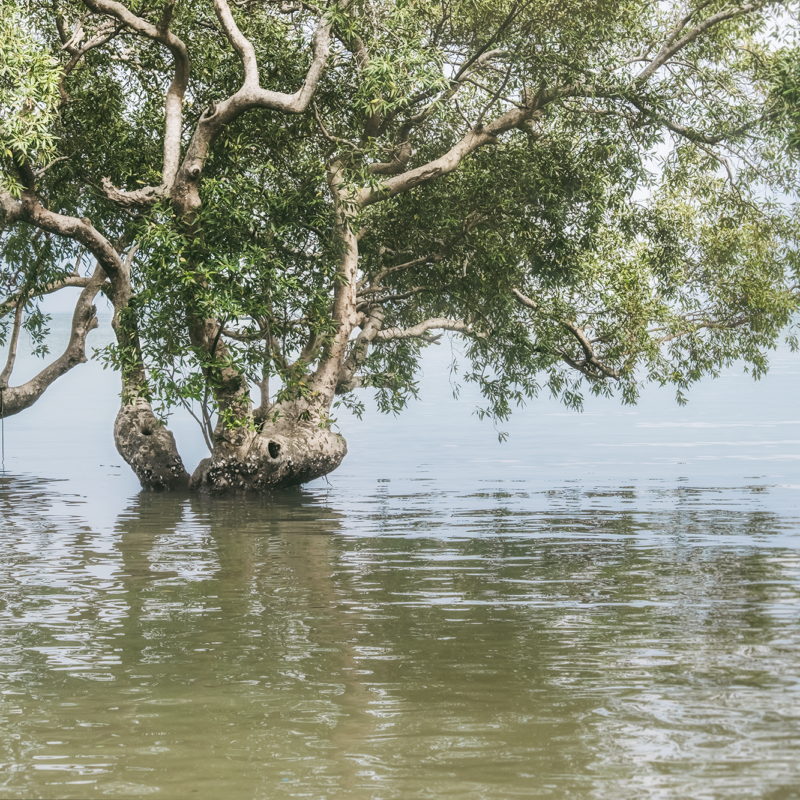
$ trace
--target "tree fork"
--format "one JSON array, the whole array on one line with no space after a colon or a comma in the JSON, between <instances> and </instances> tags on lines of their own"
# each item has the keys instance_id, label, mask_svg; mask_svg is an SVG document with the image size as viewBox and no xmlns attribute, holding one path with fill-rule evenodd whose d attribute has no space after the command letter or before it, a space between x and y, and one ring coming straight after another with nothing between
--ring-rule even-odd
<instances>
[{"instance_id":1,"label":"tree fork","mask_svg":"<svg viewBox=\"0 0 800 800\"><path fill-rule=\"evenodd\" d=\"M233 410L242 424L234 426L221 415L217 425L213 454L199 464L191 479L190 488L205 494L252 494L301 484L324 476L337 468L347 453L346 440L330 430L327 421L347 351L349 339L358 319L355 309L358 261L357 237L352 230L345 209L345 198L340 194L341 166L335 163L329 170L329 183L337 200L337 212L341 249L338 273L341 279L335 284L332 313L339 330L324 344L318 368L309 381L310 397L278 404L259 412L260 425L256 424L247 390L231 383L229 375L215 390L220 408Z\"/></svg>"}]
</instances>

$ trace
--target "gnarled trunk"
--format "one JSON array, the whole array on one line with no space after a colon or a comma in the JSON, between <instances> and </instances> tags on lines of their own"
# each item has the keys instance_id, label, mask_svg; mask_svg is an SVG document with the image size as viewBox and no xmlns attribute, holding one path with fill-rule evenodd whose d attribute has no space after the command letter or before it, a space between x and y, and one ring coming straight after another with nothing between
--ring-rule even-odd
<instances>
[{"instance_id":1,"label":"gnarled trunk","mask_svg":"<svg viewBox=\"0 0 800 800\"><path fill-rule=\"evenodd\" d=\"M292 421L286 419L266 424L259 432L249 431L233 446L227 443L216 447L213 455L201 461L191 478L190 488L205 494L255 494L305 483L330 473L340 465L347 452L346 441L342 436L311 421Z\"/></svg>"},{"instance_id":2,"label":"gnarled trunk","mask_svg":"<svg viewBox=\"0 0 800 800\"><path fill-rule=\"evenodd\" d=\"M260 410L253 412L248 382L232 362L223 336L225 321L208 315L206 306L188 289L183 296L190 342L201 358L204 376L213 391L219 413L211 456L201 461L189 482L171 434L159 424L146 400L146 375L133 319L116 328L119 342L134 357L123 377L123 398L128 398L118 414L114 429L117 448L147 489L190 488L203 494L256 494L309 482L336 470L348 451L344 437L329 430L328 416L352 333L361 316L355 311L359 247L346 210L352 198L343 185L341 164L329 165L329 183L335 199L341 251L337 279L334 284L332 314L338 328L334 334L308 346L308 364L320 353L316 371L309 377L303 397L270 407L266 391ZM203 251L203 235L196 219L201 203L197 185L203 168L200 154L214 137L213 112L209 117L208 140L194 141L173 183L170 199L187 241L192 241L198 254ZM117 318L129 299L129 293L118 292L115 298ZM200 266L195 258L187 261L184 268L189 272ZM197 286L205 285L202 271L198 271Z\"/></svg>"},{"instance_id":3,"label":"gnarled trunk","mask_svg":"<svg viewBox=\"0 0 800 800\"><path fill-rule=\"evenodd\" d=\"M186 489L189 484L189 476L179 455L173 434L160 422L153 412L150 403L142 398L137 398L130 402L122 405L117 415L114 426L114 439L118 452L133 470L139 479L143 488L155 491Z\"/></svg>"},{"instance_id":4,"label":"gnarled trunk","mask_svg":"<svg viewBox=\"0 0 800 800\"><path fill-rule=\"evenodd\" d=\"M205 494L252 494L299 485L327 475L339 466L347 453L346 440L329 429L328 416L351 334L359 318L355 308L359 246L346 212L347 194L341 189L342 171L339 163L329 167L329 183L335 197L341 250L331 313L338 330L322 344L317 370L309 379L307 399L298 399L269 406L267 396L262 397L262 406L253 414L247 382L237 369L227 362L227 346L220 339L223 324L215 319L200 319L190 309L187 316L193 346L204 349L219 365L207 369L207 377L213 380L214 393L221 413L214 434L214 449L211 456L200 462L191 479L190 488ZM184 206L184 221L189 220L199 201L187 207L191 192L184 198L173 198L174 204ZM316 347L309 346L309 361ZM196 233L187 228L188 235Z\"/></svg>"}]
</instances>

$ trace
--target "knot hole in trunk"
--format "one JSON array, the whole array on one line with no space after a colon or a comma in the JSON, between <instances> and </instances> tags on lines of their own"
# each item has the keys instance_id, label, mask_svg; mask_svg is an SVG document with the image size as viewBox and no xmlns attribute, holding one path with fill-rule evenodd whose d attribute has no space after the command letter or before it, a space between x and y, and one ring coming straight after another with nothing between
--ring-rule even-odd
<instances>
[{"instance_id":1,"label":"knot hole in trunk","mask_svg":"<svg viewBox=\"0 0 800 800\"><path fill-rule=\"evenodd\" d=\"M151 436L153 433L153 429L150 425L146 424L141 427L141 432L143 436Z\"/></svg>"},{"instance_id":2,"label":"knot hole in trunk","mask_svg":"<svg viewBox=\"0 0 800 800\"><path fill-rule=\"evenodd\" d=\"M278 443L270 441L268 447L269 455L273 458L277 458L280 452L281 447Z\"/></svg>"}]
</instances>

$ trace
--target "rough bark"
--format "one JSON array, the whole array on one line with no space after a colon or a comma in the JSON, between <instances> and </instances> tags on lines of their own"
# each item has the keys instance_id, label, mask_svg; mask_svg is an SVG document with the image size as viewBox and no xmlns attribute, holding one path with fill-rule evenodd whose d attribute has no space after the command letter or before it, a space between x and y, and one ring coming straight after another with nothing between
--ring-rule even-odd
<instances>
[{"instance_id":1,"label":"rough bark","mask_svg":"<svg viewBox=\"0 0 800 800\"><path fill-rule=\"evenodd\" d=\"M185 299L187 325L192 346L208 355L209 364L203 368L221 413L214 434L213 456L203 461L192 478L192 488L215 494L231 491L263 491L272 487L293 485L320 477L338 466L347 450L342 439L314 426L327 415L311 413L307 422L281 423L268 434L256 433L248 383L234 367L226 364L227 348L220 335L222 323L215 318L206 318L188 293ZM226 125L251 108L267 108L291 114L301 113L309 105L329 55L330 26L320 22L313 37L313 60L302 85L293 95L261 88L254 46L239 29L225 0L215 0L214 7L219 22L242 63L245 75L238 92L214 104L201 115L182 160L168 183L168 195L185 237L202 248L202 232L195 221L201 205L199 186L209 147ZM155 429L151 423L149 405L140 401L121 410L115 428L117 447L147 488L173 488L184 483L183 468L172 438L164 429ZM153 187L149 195L130 193L117 201L122 204L149 203L163 188ZM138 32L155 39L165 34L140 27ZM112 0L91 0L111 10L116 7ZM153 437L158 435L157 443L148 447ZM197 266L189 261L188 270ZM109 197L112 187L105 187ZM278 458L270 453L280 451Z\"/></svg>"},{"instance_id":2,"label":"rough bark","mask_svg":"<svg viewBox=\"0 0 800 800\"><path fill-rule=\"evenodd\" d=\"M190 488L204 494L260 494L270 490L291 487L322 477L338 467L348 451L344 437L310 421L293 421L283 418L274 423L268 423L258 432L250 431L236 447L217 446L213 455L200 462L191 479Z\"/></svg>"},{"instance_id":3,"label":"rough bark","mask_svg":"<svg viewBox=\"0 0 800 800\"><path fill-rule=\"evenodd\" d=\"M147 389L147 378L140 348L138 331L135 320L130 318L123 324L121 315L129 303L131 295L130 269L136 249L132 248L121 267L118 281L112 296L115 311L113 325L118 344L130 354L131 361L122 367L122 404L114 423L114 439L117 450L136 475L144 489L152 491L178 490L188 488L189 477L178 452L173 435L156 416L145 396Z\"/></svg>"},{"instance_id":4,"label":"rough bark","mask_svg":"<svg viewBox=\"0 0 800 800\"><path fill-rule=\"evenodd\" d=\"M116 418L114 436L117 449L136 474L144 488L154 490L174 489L187 486L189 478L178 453L173 436L160 422L145 399L146 379L135 322L122 325L121 316L132 298L130 267L137 248L132 247L124 261L115 246L87 219L56 213L45 207L38 197L35 177L26 160L20 160L19 173L26 187L19 201L0 189L0 208L7 224L22 220L42 230L80 242L97 259L98 267L81 294L75 309L70 341L63 355L30 381L20 387L7 387L9 368L3 379L0 398L3 416L10 416L32 405L53 381L77 364L85 362L85 341L89 331L98 325L92 300L107 279L107 291L114 307L113 327L119 346L133 356L135 361L123 367L123 404Z\"/></svg>"},{"instance_id":5,"label":"rough bark","mask_svg":"<svg viewBox=\"0 0 800 800\"><path fill-rule=\"evenodd\" d=\"M339 265L332 306L332 315L338 324L338 331L323 343L318 367L308 381L308 392L304 398L267 408L261 407L254 415L246 380L230 365L209 368L207 376L212 382L215 398L221 412L214 434L213 454L199 464L192 477L191 488L206 494L256 493L297 485L322 477L338 467L348 451L344 438L328 429L327 420L348 348L350 336L359 319L356 309L358 258L357 238L351 227L346 208L347 198L342 191L342 167L334 161L328 168L328 180L335 197L340 248ZM224 362L226 351L219 335L219 323L215 320L192 320L191 311L188 315L193 346L204 349L214 358Z\"/></svg>"},{"instance_id":6,"label":"rough bark","mask_svg":"<svg viewBox=\"0 0 800 800\"><path fill-rule=\"evenodd\" d=\"M370 307L369 312L360 333L351 345L349 355L344 361L340 369L336 389L336 394L345 394L358 388L361 384L357 371L365 360L369 352L370 346L381 329L384 318L384 309L377 304Z\"/></svg>"},{"instance_id":7,"label":"rough bark","mask_svg":"<svg viewBox=\"0 0 800 800\"><path fill-rule=\"evenodd\" d=\"M189 483L189 476L179 455L173 435L156 417L149 402L142 398L137 398L131 402L123 403L117 415L114 426L114 440L118 451L135 473L144 489L155 491L173 490L187 488Z\"/></svg>"},{"instance_id":8,"label":"rough bark","mask_svg":"<svg viewBox=\"0 0 800 800\"><path fill-rule=\"evenodd\" d=\"M346 358L351 334L358 324L360 317L357 311L357 298L359 261L358 238L351 225L353 197L349 194L343 179L343 168L341 162L335 161L328 165L327 178L334 200L340 251L331 315L338 325L338 331L324 344L318 366L310 382L310 386L317 399L317 406L326 412L330 409L340 380L341 367Z\"/></svg>"}]
</instances>

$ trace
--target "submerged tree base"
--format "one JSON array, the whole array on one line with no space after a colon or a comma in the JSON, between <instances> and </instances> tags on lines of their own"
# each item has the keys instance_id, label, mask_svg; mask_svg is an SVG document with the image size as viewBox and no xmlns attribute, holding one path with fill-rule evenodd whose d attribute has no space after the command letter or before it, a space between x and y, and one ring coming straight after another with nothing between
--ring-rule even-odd
<instances>
[{"instance_id":1,"label":"submerged tree base","mask_svg":"<svg viewBox=\"0 0 800 800\"><path fill-rule=\"evenodd\" d=\"M149 403L140 398L131 404L124 404L118 412L114 427L114 437L117 450L133 470L140 481L143 488L154 491L185 489L189 484L189 476L179 455L173 435L156 417Z\"/></svg>"},{"instance_id":2,"label":"submerged tree base","mask_svg":"<svg viewBox=\"0 0 800 800\"><path fill-rule=\"evenodd\" d=\"M212 495L231 494L261 494L268 491L299 485L327 475L339 466L347 453L346 441L342 436L312 423L299 422L291 425L268 425L257 433L249 433L238 446L220 447L214 455L201 461L191 478L190 488L200 493Z\"/></svg>"}]
</instances>

